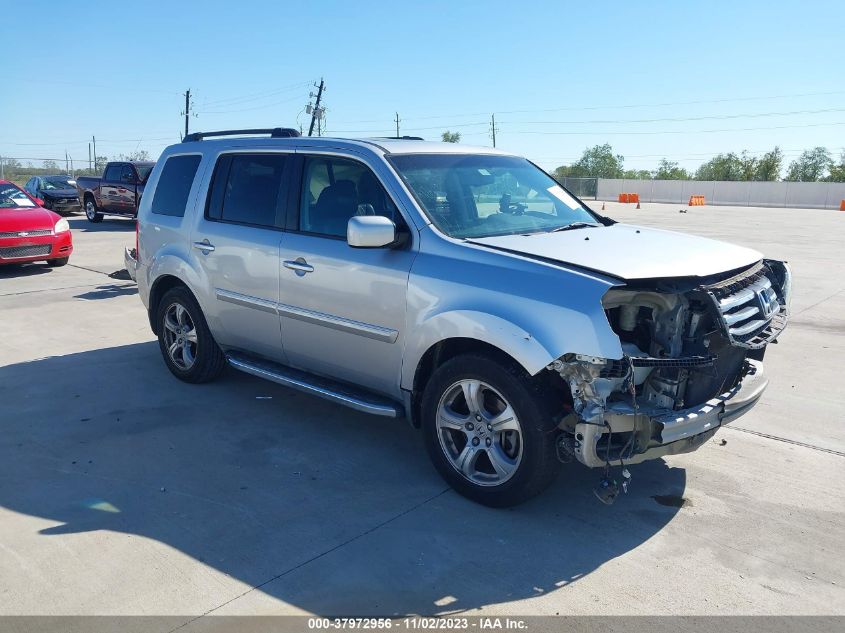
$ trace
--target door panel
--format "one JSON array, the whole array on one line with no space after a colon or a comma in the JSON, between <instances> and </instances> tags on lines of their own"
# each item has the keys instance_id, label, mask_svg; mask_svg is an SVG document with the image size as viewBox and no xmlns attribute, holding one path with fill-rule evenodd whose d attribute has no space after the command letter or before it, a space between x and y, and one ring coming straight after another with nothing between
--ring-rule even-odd
<instances>
[{"instance_id":1,"label":"door panel","mask_svg":"<svg viewBox=\"0 0 845 633\"><path fill-rule=\"evenodd\" d=\"M104 211L117 212L119 208L118 188L120 184L121 165L111 165L106 169L100 184L100 205Z\"/></svg>"},{"instance_id":2,"label":"door panel","mask_svg":"<svg viewBox=\"0 0 845 633\"><path fill-rule=\"evenodd\" d=\"M215 250L206 253L197 245L193 245L209 279L214 300L213 312L221 330L214 334L220 344L256 353L284 363L279 319L275 306L278 301L280 231L209 221L202 218L193 237L193 242L203 244L206 240Z\"/></svg>"},{"instance_id":3,"label":"door panel","mask_svg":"<svg viewBox=\"0 0 845 633\"><path fill-rule=\"evenodd\" d=\"M192 239L192 246L208 277L217 339L222 345L247 351L281 362L286 362L277 307L279 297L281 224L286 208L286 171L292 162L291 155L283 153L248 154L233 153L221 155L215 166L206 207L199 217Z\"/></svg>"},{"instance_id":4,"label":"door panel","mask_svg":"<svg viewBox=\"0 0 845 633\"><path fill-rule=\"evenodd\" d=\"M364 386L394 397L402 395L399 388L406 307L406 293L409 273L415 252L412 248L352 249L345 240L347 219L357 214L383 215L391 218L405 231L405 225L398 211L371 170L360 161L328 155L303 157L297 230L286 233L281 242L280 314L286 354L291 364L299 368Z\"/></svg>"},{"instance_id":5,"label":"door panel","mask_svg":"<svg viewBox=\"0 0 845 633\"><path fill-rule=\"evenodd\" d=\"M407 250L375 249L353 249L344 241L305 234L285 233L281 247L280 313L286 354L292 366L358 384L389 395L398 396L406 305L406 291L413 253ZM284 262L298 261L314 269L312 273L285 267Z\"/></svg>"}]
</instances>

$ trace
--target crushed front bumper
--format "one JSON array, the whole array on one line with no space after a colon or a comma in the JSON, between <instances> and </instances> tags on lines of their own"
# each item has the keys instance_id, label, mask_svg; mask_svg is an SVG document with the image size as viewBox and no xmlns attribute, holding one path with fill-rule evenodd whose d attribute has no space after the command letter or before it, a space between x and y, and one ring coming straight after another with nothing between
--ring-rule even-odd
<instances>
[{"instance_id":1,"label":"crushed front bumper","mask_svg":"<svg viewBox=\"0 0 845 633\"><path fill-rule=\"evenodd\" d=\"M576 437L575 452L577 459L589 467L602 467L609 461L613 465L632 464L665 456L690 452L696 449L713 436L720 426L731 422L751 409L759 400L768 385L762 362L747 359L743 374L735 387L697 406L677 411L636 411L630 403L621 401L608 403L604 418L606 426L580 422L575 427ZM634 446L642 447L635 451L605 451L605 446L609 447L613 433L630 439L633 433Z\"/></svg>"}]
</instances>

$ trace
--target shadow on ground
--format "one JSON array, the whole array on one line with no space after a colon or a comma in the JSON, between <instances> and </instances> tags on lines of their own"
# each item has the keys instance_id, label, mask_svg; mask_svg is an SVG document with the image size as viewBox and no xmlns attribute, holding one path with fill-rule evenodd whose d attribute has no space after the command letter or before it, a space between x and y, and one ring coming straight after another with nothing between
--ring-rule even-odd
<instances>
[{"instance_id":1,"label":"shadow on ground","mask_svg":"<svg viewBox=\"0 0 845 633\"><path fill-rule=\"evenodd\" d=\"M96 289L75 296L75 298L90 300L110 299L121 296L134 295L138 294L137 286L133 283L120 285L116 284L100 285Z\"/></svg>"},{"instance_id":2,"label":"shadow on ground","mask_svg":"<svg viewBox=\"0 0 845 633\"><path fill-rule=\"evenodd\" d=\"M175 380L163 366L155 341L15 364L0 368L4 395L0 404L0 507L52 522L21 538L45 539L41 546L56 549L57 565L70 556L77 575L98 572L119 579L111 593L128 604L145 565L129 553L143 541L125 540L111 546L107 557L92 547L67 551L50 542L65 535L104 530L150 538L253 587L272 598L316 614L424 614L452 612L559 591L609 561L643 544L669 522L679 510L657 504L652 496L683 496L686 473L661 461L634 467L632 492L607 508L591 494L599 473L576 466L566 468L553 488L537 499L511 510L494 510L475 505L447 489L428 463L417 432L404 423L363 415L230 370L217 383L195 387ZM50 588L32 587L49 599Z\"/></svg>"},{"instance_id":3,"label":"shadow on ground","mask_svg":"<svg viewBox=\"0 0 845 633\"><path fill-rule=\"evenodd\" d=\"M23 277L27 277L50 273L54 270L44 262L35 262L24 264L5 264L0 267L0 280L6 278Z\"/></svg>"},{"instance_id":4,"label":"shadow on ground","mask_svg":"<svg viewBox=\"0 0 845 633\"><path fill-rule=\"evenodd\" d=\"M91 223L84 215L80 217L69 217L67 218L71 228L76 231L87 232L126 232L135 231L135 218L125 217L114 217L106 216L100 223Z\"/></svg>"}]
</instances>

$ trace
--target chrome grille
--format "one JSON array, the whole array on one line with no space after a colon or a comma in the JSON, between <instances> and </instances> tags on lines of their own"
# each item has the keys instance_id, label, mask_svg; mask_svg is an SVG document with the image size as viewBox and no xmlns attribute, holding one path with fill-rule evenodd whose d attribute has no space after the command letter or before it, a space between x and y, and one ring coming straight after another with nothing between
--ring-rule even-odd
<instances>
[{"instance_id":1,"label":"chrome grille","mask_svg":"<svg viewBox=\"0 0 845 633\"><path fill-rule=\"evenodd\" d=\"M707 288L717 307L725 330L732 344L749 348L758 348L764 346L786 327L787 312L770 280L765 274L767 270L764 266L760 265L744 273Z\"/></svg>"},{"instance_id":2,"label":"chrome grille","mask_svg":"<svg viewBox=\"0 0 845 633\"><path fill-rule=\"evenodd\" d=\"M19 231L9 232L0 232L0 238L9 238L32 237L50 235L52 234L52 230L48 229L42 230Z\"/></svg>"},{"instance_id":3,"label":"chrome grille","mask_svg":"<svg viewBox=\"0 0 845 633\"><path fill-rule=\"evenodd\" d=\"M44 244L42 245L33 245L16 247L0 248L0 256L7 259L35 257L49 254L53 245L49 244Z\"/></svg>"}]
</instances>

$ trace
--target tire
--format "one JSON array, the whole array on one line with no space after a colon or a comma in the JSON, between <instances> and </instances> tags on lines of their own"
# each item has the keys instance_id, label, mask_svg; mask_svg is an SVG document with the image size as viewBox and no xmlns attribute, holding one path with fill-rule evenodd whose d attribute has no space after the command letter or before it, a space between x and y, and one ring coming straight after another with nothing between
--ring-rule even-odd
<instances>
[{"instance_id":1,"label":"tire","mask_svg":"<svg viewBox=\"0 0 845 633\"><path fill-rule=\"evenodd\" d=\"M102 213L98 212L98 208L94 200L90 197L85 200L85 213L88 220L93 223L98 223L102 221L103 217Z\"/></svg>"},{"instance_id":2,"label":"tire","mask_svg":"<svg viewBox=\"0 0 845 633\"><path fill-rule=\"evenodd\" d=\"M69 257L65 257L63 258L58 258L47 260L47 265L51 267L61 267L66 265L69 261Z\"/></svg>"},{"instance_id":3,"label":"tire","mask_svg":"<svg viewBox=\"0 0 845 633\"><path fill-rule=\"evenodd\" d=\"M424 389L421 407L421 424L427 451L437 471L457 492L474 501L491 507L506 507L519 504L541 492L553 482L560 468L555 446L557 431L550 400L533 380L515 363L505 364L489 356L478 354L468 354L453 358L436 369ZM478 406L468 406L467 392Z\"/></svg>"},{"instance_id":4,"label":"tire","mask_svg":"<svg viewBox=\"0 0 845 633\"><path fill-rule=\"evenodd\" d=\"M177 286L166 292L156 308L156 321L160 349L166 365L173 375L183 381L190 383L202 383L209 382L217 378L225 368L226 364L225 356L213 338L199 305L189 290L183 286Z\"/></svg>"}]
</instances>

